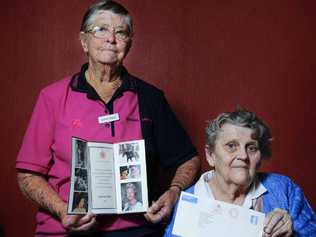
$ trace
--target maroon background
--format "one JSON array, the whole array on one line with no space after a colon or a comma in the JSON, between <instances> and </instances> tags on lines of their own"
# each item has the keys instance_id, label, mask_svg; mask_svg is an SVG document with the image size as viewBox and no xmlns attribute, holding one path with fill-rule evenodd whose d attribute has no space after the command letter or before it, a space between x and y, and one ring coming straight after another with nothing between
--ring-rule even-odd
<instances>
[{"instance_id":1,"label":"maroon background","mask_svg":"<svg viewBox=\"0 0 316 237\"><path fill-rule=\"evenodd\" d=\"M315 16L316 2L311 0L284 0L276 1L272 0L256 1L251 0L235 1L197 0L193 1L171 0L150 1L146 0L120 0L130 11L134 19L135 33L133 47L126 60L126 65L130 72L156 85L165 91L170 103L200 151L204 170L208 168L204 159L203 149L205 121L224 111L231 111L238 104L256 112L271 126L274 136L272 159L264 164L263 170L280 172L291 177L303 188L313 207L316 208L316 190L313 184L316 160L314 155L316 147L315 132L315 87L314 78L316 74L315 59L316 43ZM34 215L36 208L22 196L16 184L15 159L37 95L42 87L65 76L78 71L85 59L78 40L78 33L82 15L91 1L85 0L56 1L52 0L11 0L1 4L1 73L2 93L0 94L2 103L1 130L2 157L0 186L1 190L0 224L4 227L7 236L31 236L34 230Z\"/></svg>"}]
</instances>

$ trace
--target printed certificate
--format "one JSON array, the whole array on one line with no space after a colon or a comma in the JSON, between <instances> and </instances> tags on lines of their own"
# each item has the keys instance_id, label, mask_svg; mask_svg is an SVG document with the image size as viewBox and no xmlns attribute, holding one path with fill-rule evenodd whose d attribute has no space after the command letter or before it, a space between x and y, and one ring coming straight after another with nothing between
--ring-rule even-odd
<instances>
[{"instance_id":1,"label":"printed certificate","mask_svg":"<svg viewBox=\"0 0 316 237\"><path fill-rule=\"evenodd\" d=\"M240 206L215 200L199 198L195 195L184 192L182 192L179 201L173 231L172 229L172 234L183 237L194 237L198 236L200 237L212 236L255 237L262 237L263 231L263 226L265 215L262 213L252 210L244 208Z\"/></svg>"}]
</instances>

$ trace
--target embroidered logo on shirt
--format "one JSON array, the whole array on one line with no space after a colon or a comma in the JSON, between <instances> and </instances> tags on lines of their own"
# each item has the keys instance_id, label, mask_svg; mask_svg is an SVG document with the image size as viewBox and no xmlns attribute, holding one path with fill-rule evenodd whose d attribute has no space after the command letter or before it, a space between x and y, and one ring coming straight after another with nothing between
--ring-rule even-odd
<instances>
[{"instance_id":1,"label":"embroidered logo on shirt","mask_svg":"<svg viewBox=\"0 0 316 237\"><path fill-rule=\"evenodd\" d=\"M80 119L74 119L72 122L72 127L75 128L81 128L82 126L82 121L81 123Z\"/></svg>"}]
</instances>

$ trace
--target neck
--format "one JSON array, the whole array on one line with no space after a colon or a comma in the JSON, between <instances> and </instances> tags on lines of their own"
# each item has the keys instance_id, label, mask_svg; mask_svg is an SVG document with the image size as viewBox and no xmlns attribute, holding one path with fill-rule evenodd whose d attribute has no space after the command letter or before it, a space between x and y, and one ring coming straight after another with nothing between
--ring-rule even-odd
<instances>
[{"instance_id":1,"label":"neck","mask_svg":"<svg viewBox=\"0 0 316 237\"><path fill-rule=\"evenodd\" d=\"M137 200L135 199L131 200L128 202L132 205L136 204Z\"/></svg>"},{"instance_id":2,"label":"neck","mask_svg":"<svg viewBox=\"0 0 316 237\"><path fill-rule=\"evenodd\" d=\"M208 184L211 189L215 199L217 200L235 204L240 205L242 205L248 192L249 188L249 186L245 187L232 183L228 183L218 175L217 175L215 171L214 177L208 182Z\"/></svg>"},{"instance_id":3,"label":"neck","mask_svg":"<svg viewBox=\"0 0 316 237\"><path fill-rule=\"evenodd\" d=\"M99 64L89 62L89 66L87 72L88 70L89 79L94 81L103 83L112 82L118 79L120 79L121 69L122 71L122 66L120 65Z\"/></svg>"},{"instance_id":4,"label":"neck","mask_svg":"<svg viewBox=\"0 0 316 237\"><path fill-rule=\"evenodd\" d=\"M89 64L88 70L85 73L86 78L88 83L94 88L102 100L106 103L108 103L117 89L120 87L122 82L120 77L121 71L121 67L110 67L107 65L103 65L103 67L91 65Z\"/></svg>"}]
</instances>

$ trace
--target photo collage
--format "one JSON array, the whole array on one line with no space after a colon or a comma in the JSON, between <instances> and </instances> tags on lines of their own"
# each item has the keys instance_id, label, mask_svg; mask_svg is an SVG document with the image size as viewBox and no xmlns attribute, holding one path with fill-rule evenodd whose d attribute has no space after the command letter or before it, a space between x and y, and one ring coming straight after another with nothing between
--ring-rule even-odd
<instances>
[{"instance_id":1,"label":"photo collage","mask_svg":"<svg viewBox=\"0 0 316 237\"><path fill-rule=\"evenodd\" d=\"M87 213L88 209L88 176L86 152L87 151L86 142L78 140L76 140L76 144L75 165L75 166L74 189L72 207L72 212L77 213Z\"/></svg>"},{"instance_id":2,"label":"photo collage","mask_svg":"<svg viewBox=\"0 0 316 237\"><path fill-rule=\"evenodd\" d=\"M127 143L119 145L120 167L119 166L120 174L121 195L122 205L122 212L138 211L143 210L142 190L141 175L141 166L139 152L139 143Z\"/></svg>"}]
</instances>

